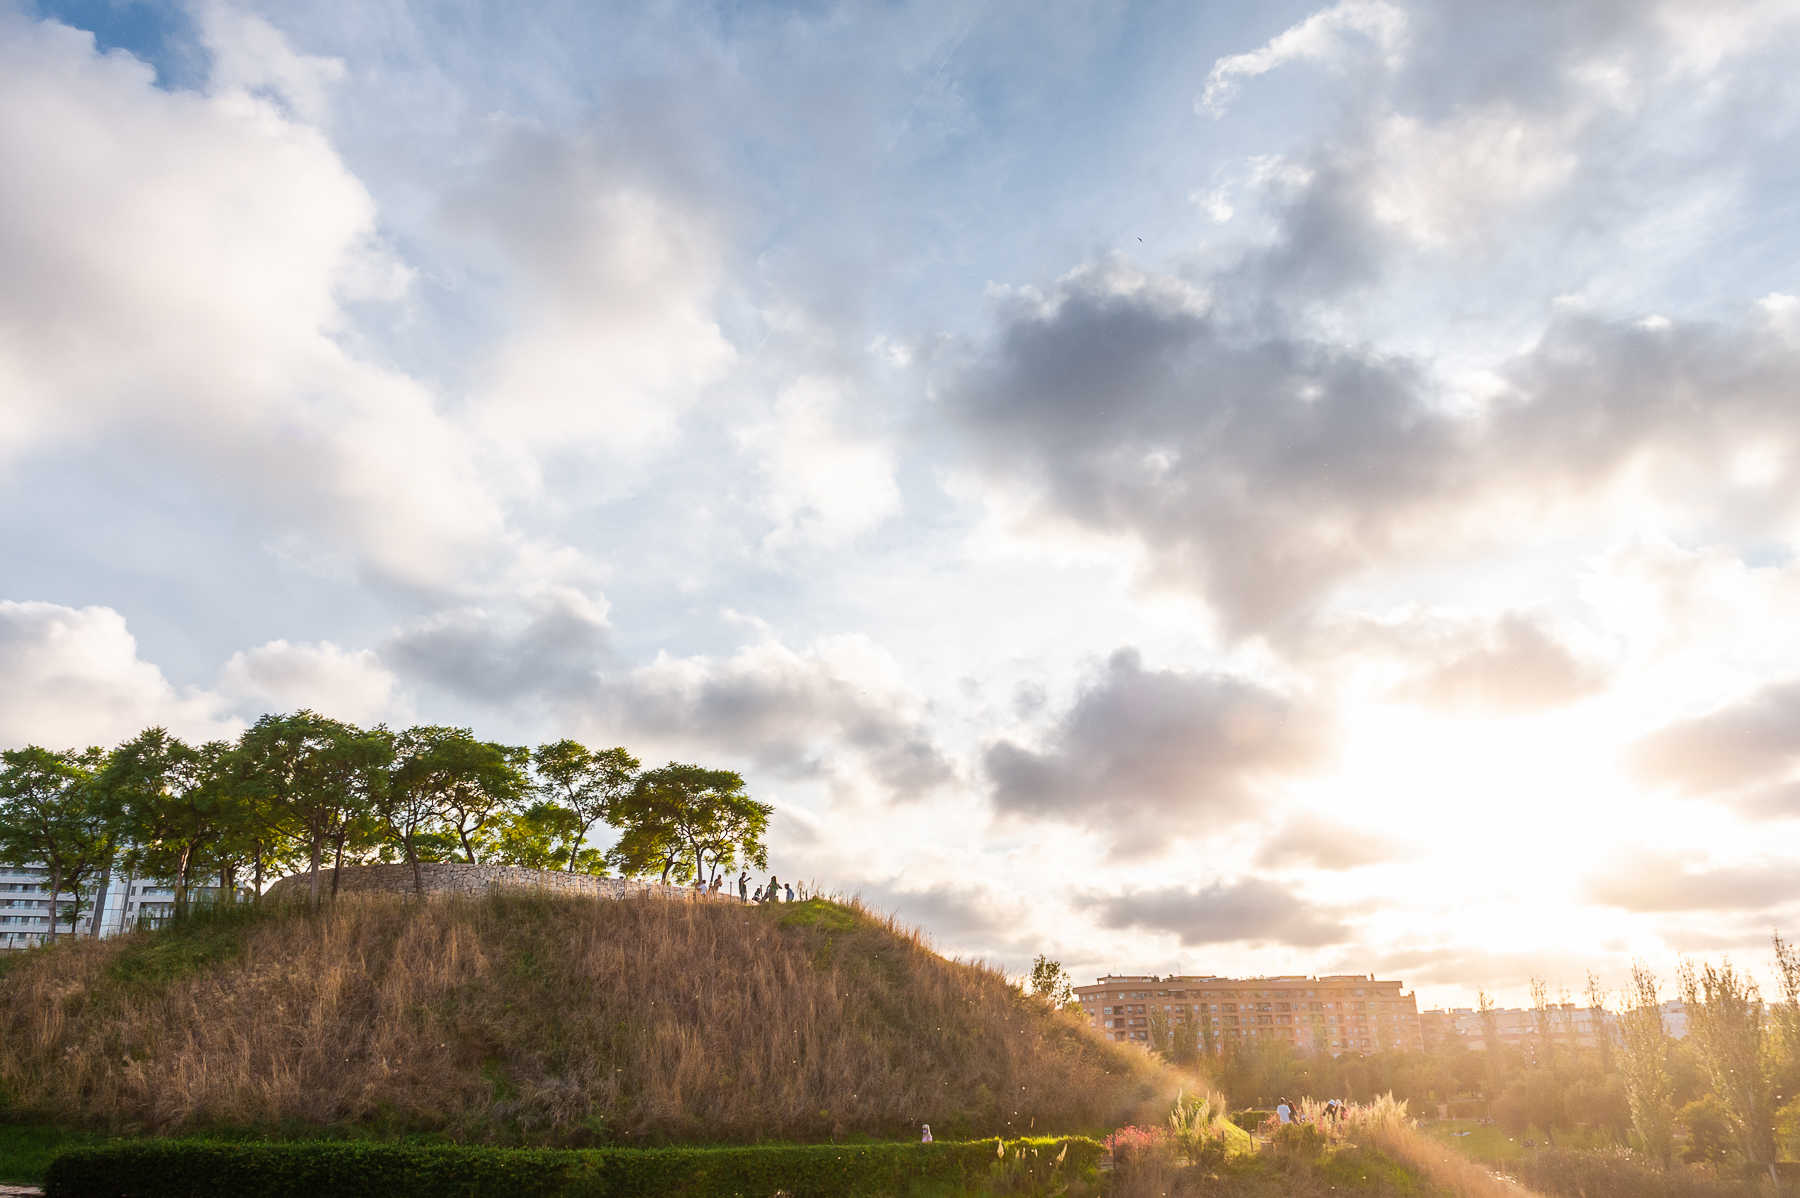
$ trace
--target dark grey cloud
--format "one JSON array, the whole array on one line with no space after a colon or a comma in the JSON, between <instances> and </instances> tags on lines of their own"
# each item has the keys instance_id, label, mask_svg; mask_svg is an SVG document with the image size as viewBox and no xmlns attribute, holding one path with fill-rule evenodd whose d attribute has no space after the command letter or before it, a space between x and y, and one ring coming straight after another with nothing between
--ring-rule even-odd
<instances>
[{"instance_id":1,"label":"dark grey cloud","mask_svg":"<svg viewBox=\"0 0 1800 1198\"><path fill-rule=\"evenodd\" d=\"M1588 877L1583 892L1589 902L1639 912L1732 911L1761 911L1800 899L1800 886L1792 863L1756 862L1724 866L1709 865L1687 854L1651 853L1626 858Z\"/></svg>"},{"instance_id":2,"label":"dark grey cloud","mask_svg":"<svg viewBox=\"0 0 1800 1198\"><path fill-rule=\"evenodd\" d=\"M1076 899L1078 906L1093 911L1102 926L1118 930L1139 930L1175 934L1185 947L1227 943L1278 944L1300 947L1316 947L1343 942L1351 930L1328 909L1310 904L1285 887L1251 877L1234 883L1219 882L1199 889L1174 887Z\"/></svg>"},{"instance_id":3,"label":"dark grey cloud","mask_svg":"<svg viewBox=\"0 0 1800 1198\"><path fill-rule=\"evenodd\" d=\"M912 696L859 677L827 653L799 653L768 643L724 659L664 659L609 681L599 699L609 720L635 733L685 741L746 756L760 767L794 778L869 774L897 797L914 797L951 780L956 774Z\"/></svg>"},{"instance_id":4,"label":"dark grey cloud","mask_svg":"<svg viewBox=\"0 0 1800 1198\"><path fill-rule=\"evenodd\" d=\"M1307 868L1327 870L1342 870L1409 859L1417 852L1412 846L1357 827L1339 824L1314 817L1299 817L1294 819L1263 844L1255 863L1262 868Z\"/></svg>"},{"instance_id":5,"label":"dark grey cloud","mask_svg":"<svg viewBox=\"0 0 1800 1198\"><path fill-rule=\"evenodd\" d=\"M1716 794L1751 787L1759 788L1745 808L1753 813L1781 814L1792 810L1792 788L1781 785L1800 763L1800 682L1790 681L1768 687L1706 715L1669 724L1642 739L1631 751L1631 766L1642 779L1692 795Z\"/></svg>"},{"instance_id":6,"label":"dark grey cloud","mask_svg":"<svg viewBox=\"0 0 1800 1198\"><path fill-rule=\"evenodd\" d=\"M1022 907L1017 899L977 887L948 884L913 887L898 878L882 883L859 883L855 895L873 911L894 916L904 924L918 928L939 943L1009 943L1022 924Z\"/></svg>"},{"instance_id":7,"label":"dark grey cloud","mask_svg":"<svg viewBox=\"0 0 1800 1198\"><path fill-rule=\"evenodd\" d=\"M1136 650L1120 649L1062 717L1045 746L1034 750L1004 739L988 746L983 759L1000 811L1084 824L1110 839L1115 855L1142 855L1178 836L1255 816L1270 783L1320 765L1331 746L1326 714L1256 683L1225 675L1145 669Z\"/></svg>"},{"instance_id":8,"label":"dark grey cloud","mask_svg":"<svg viewBox=\"0 0 1800 1198\"><path fill-rule=\"evenodd\" d=\"M610 635L604 607L575 591L556 588L522 605L522 610L502 612L470 607L444 612L421 625L398 633L382 646L381 657L403 677L486 706L505 706L527 699L566 702L595 694L601 685L601 670L611 658Z\"/></svg>"},{"instance_id":9,"label":"dark grey cloud","mask_svg":"<svg viewBox=\"0 0 1800 1198\"><path fill-rule=\"evenodd\" d=\"M1562 706L1603 690L1610 672L1605 666L1576 652L1540 623L1521 613L1508 613L1488 625L1445 632L1409 647L1412 656L1429 656L1432 662L1393 690L1393 697L1419 705L1446 710L1498 714L1512 714Z\"/></svg>"},{"instance_id":10,"label":"dark grey cloud","mask_svg":"<svg viewBox=\"0 0 1800 1198\"><path fill-rule=\"evenodd\" d=\"M1453 483L1461 456L1458 428L1423 404L1424 378L1412 363L1301 339L1245 337L1222 325L1177 287L1122 289L1103 270L1072 277L1043 305L1018 306L1006 320L987 355L958 382L951 409L994 473L1028 486L1055 512L1096 530L1135 538L1150 548L1157 579L1202 591L1235 633L1280 623L1305 610L1329 585L1384 558L1408 524Z\"/></svg>"},{"instance_id":11,"label":"dark grey cloud","mask_svg":"<svg viewBox=\"0 0 1800 1198\"><path fill-rule=\"evenodd\" d=\"M1071 274L1042 302L1012 302L992 340L947 388L949 410L992 478L1028 492L1047 511L1092 530L1138 542L1148 550L1150 578L1202 594L1232 634L1291 630L1342 582L1377 567L1409 564L1534 534L1529 526L1494 527L1487 510L1497 502L1546 515L1595 498L1629 474L1684 506L1693 532L1741 538L1777 535L1796 506L1788 477L1800 455L1800 426L1792 418L1792 396L1800 391L1800 349L1759 314L1739 327L1560 316L1532 349L1503 366L1504 393L1478 414L1452 416L1426 364L1356 346L1336 345L1220 315L1180 283L1097 268ZM1493 652L1535 659L1536 688L1580 690L1587 673L1514 624ZM1728 466L1751 444L1773 451L1781 474L1759 486L1721 487ZM1514 699L1470 677L1486 669L1478 657L1448 686L1484 701Z\"/></svg>"}]
</instances>

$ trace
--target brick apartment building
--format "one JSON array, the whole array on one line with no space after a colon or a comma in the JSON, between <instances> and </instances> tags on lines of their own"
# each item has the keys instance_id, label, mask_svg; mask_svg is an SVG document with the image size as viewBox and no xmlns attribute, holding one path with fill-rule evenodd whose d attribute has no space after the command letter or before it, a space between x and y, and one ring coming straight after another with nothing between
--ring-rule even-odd
<instances>
[{"instance_id":1,"label":"brick apartment building","mask_svg":"<svg viewBox=\"0 0 1800 1198\"><path fill-rule=\"evenodd\" d=\"M1193 1037L1203 1050L1219 1051L1233 1043L1285 1042L1298 1052L1363 1053L1387 1049L1422 1050L1421 1028L1414 995L1402 991L1402 982L1376 980L1373 975L1287 976L1241 979L1208 976L1108 976L1074 990L1092 1025L1115 1040L1149 1044L1152 1011L1160 1008L1174 1030Z\"/></svg>"}]
</instances>

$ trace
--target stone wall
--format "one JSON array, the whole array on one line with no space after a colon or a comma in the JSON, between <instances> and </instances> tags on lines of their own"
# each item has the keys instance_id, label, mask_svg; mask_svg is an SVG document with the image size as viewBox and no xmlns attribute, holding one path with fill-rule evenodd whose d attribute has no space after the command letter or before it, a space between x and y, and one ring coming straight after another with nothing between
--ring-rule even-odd
<instances>
[{"instance_id":1,"label":"stone wall","mask_svg":"<svg viewBox=\"0 0 1800 1198\"><path fill-rule=\"evenodd\" d=\"M419 868L426 894L483 894L496 890L548 891L611 899L645 895L676 899L694 899L697 893L690 887L669 886L629 879L607 878L502 865L438 862L421 864ZM377 893L412 894L416 888L412 869L407 863L345 866L339 876L338 893ZM309 891L309 877L305 872L278 880L265 891L265 897L303 899ZM331 871L324 867L320 872L321 894L330 893ZM722 891L718 898L737 898Z\"/></svg>"}]
</instances>

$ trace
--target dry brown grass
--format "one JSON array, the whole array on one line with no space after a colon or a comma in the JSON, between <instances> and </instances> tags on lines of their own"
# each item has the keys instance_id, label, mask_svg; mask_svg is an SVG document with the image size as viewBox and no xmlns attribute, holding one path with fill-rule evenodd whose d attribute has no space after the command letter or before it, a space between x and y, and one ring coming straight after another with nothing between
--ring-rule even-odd
<instances>
[{"instance_id":1,"label":"dry brown grass","mask_svg":"<svg viewBox=\"0 0 1800 1198\"><path fill-rule=\"evenodd\" d=\"M858 909L820 902L773 907L509 894L480 899L346 898L318 913L296 913L63 945L22 955L0 975L0 1091L16 1108L67 1122L162 1131L220 1125L294 1129L349 1125L438 1130L478 1140L571 1143L908 1135L929 1121L940 1136L1101 1129L1167 1102L1182 1080L1017 992L995 971L938 957L916 935Z\"/></svg>"},{"instance_id":2,"label":"dry brown grass","mask_svg":"<svg viewBox=\"0 0 1800 1198\"><path fill-rule=\"evenodd\" d=\"M1462 1198L1542 1198L1536 1192L1491 1170L1421 1133L1407 1115L1406 1105L1388 1095L1373 1102L1350 1107L1342 1133L1409 1166L1430 1183Z\"/></svg>"}]
</instances>

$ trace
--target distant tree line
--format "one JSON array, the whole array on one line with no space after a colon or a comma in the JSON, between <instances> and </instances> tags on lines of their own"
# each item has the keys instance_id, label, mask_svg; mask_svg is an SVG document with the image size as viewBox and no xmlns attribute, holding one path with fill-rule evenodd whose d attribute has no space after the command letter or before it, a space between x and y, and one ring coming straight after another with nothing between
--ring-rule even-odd
<instances>
[{"instance_id":1,"label":"distant tree line","mask_svg":"<svg viewBox=\"0 0 1800 1198\"><path fill-rule=\"evenodd\" d=\"M172 886L177 914L185 914L199 879L216 879L220 901L257 900L270 879L305 871L311 903L336 893L338 868L349 863L404 862L412 867L415 890L423 892L421 863L458 860L687 882L743 866L766 869L769 806L751 798L737 772L674 762L647 771L623 746L596 750L568 738L530 748L480 740L466 727L362 728L303 709L264 716L235 740L190 744L155 726L115 747L57 750L33 745L0 752L0 863L43 867L52 896L51 939L62 921L72 930L81 912L105 901L103 888L115 867ZM602 824L617 834L604 853L589 840Z\"/></svg>"}]
</instances>

